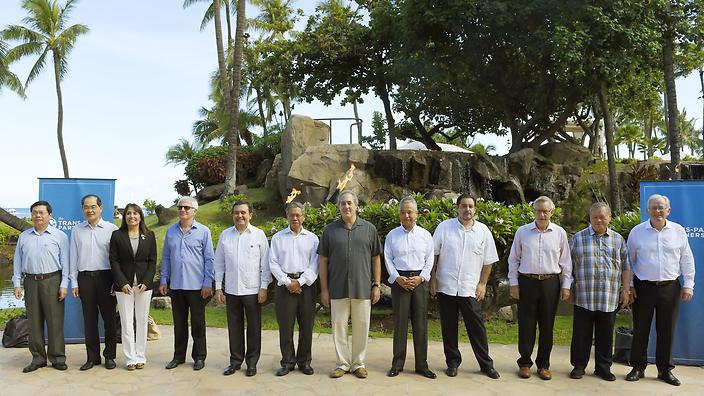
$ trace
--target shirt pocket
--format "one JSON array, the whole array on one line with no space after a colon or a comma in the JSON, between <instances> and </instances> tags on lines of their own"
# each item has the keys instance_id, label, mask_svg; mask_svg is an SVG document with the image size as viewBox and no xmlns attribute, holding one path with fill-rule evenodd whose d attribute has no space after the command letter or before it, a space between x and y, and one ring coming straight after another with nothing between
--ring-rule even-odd
<instances>
[{"instance_id":1,"label":"shirt pocket","mask_svg":"<svg viewBox=\"0 0 704 396\"><path fill-rule=\"evenodd\" d=\"M246 255L248 263L248 267L253 267L248 270L252 270L254 267L258 268L261 260L261 252L259 244L251 244L246 247Z\"/></svg>"},{"instance_id":2,"label":"shirt pocket","mask_svg":"<svg viewBox=\"0 0 704 396\"><path fill-rule=\"evenodd\" d=\"M201 241L195 238L186 238L185 241L186 248L191 252L200 253L202 252L203 248Z\"/></svg>"},{"instance_id":3,"label":"shirt pocket","mask_svg":"<svg viewBox=\"0 0 704 396\"><path fill-rule=\"evenodd\" d=\"M473 249L473 253L477 255L483 255L484 253L486 242L485 240L482 240L475 243Z\"/></svg>"}]
</instances>

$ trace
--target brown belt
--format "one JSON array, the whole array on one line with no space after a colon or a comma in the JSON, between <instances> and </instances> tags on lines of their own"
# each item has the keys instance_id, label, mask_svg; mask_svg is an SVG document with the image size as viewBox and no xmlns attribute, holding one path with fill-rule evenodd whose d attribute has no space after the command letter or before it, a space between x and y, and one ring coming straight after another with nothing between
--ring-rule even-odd
<instances>
[{"instance_id":1,"label":"brown belt","mask_svg":"<svg viewBox=\"0 0 704 396\"><path fill-rule=\"evenodd\" d=\"M27 274L29 273L24 274L26 279L27 278L32 279L36 281L48 279L58 275L62 272L61 270L50 273L42 274Z\"/></svg>"},{"instance_id":2,"label":"brown belt","mask_svg":"<svg viewBox=\"0 0 704 396\"><path fill-rule=\"evenodd\" d=\"M523 276L528 278L535 279L540 281L545 280L558 278L560 274L535 274L523 273L519 273L520 276Z\"/></svg>"}]
</instances>

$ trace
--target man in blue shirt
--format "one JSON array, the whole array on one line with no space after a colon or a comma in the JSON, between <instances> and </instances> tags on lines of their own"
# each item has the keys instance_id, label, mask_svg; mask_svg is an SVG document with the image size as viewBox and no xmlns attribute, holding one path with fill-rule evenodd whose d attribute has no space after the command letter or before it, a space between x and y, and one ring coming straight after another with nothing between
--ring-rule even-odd
<instances>
[{"instance_id":1,"label":"man in blue shirt","mask_svg":"<svg viewBox=\"0 0 704 396\"><path fill-rule=\"evenodd\" d=\"M51 205L45 201L38 201L31 205L31 214L34 227L21 233L17 243L14 259L13 282L15 298L21 299L23 295L21 282L24 278L25 303L29 324L29 349L32 355L32 362L23 369L24 373L32 372L47 365L48 359L54 368L60 370L67 370L64 337L64 300L66 296L69 279L68 250L68 238L63 232L49 225L52 211ZM46 322L48 333L48 351L45 347L43 328Z\"/></svg>"},{"instance_id":2,"label":"man in blue shirt","mask_svg":"<svg viewBox=\"0 0 704 396\"><path fill-rule=\"evenodd\" d=\"M214 277L214 253L210 229L194 220L198 207L197 199L190 197L182 197L177 204L179 221L167 230L162 251L162 262L159 291L165 296L171 288L172 311L174 326L174 358L166 365L166 369L172 369L185 362L185 358L188 341L188 320L190 311L191 327L193 340L192 355L194 362L193 370L202 370L207 351L206 346L205 306L212 294L212 285Z\"/></svg>"}]
</instances>

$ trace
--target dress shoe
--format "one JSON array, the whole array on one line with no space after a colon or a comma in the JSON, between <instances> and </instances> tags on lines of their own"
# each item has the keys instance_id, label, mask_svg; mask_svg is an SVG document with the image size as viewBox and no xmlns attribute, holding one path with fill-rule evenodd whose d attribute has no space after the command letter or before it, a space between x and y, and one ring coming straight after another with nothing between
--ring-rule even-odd
<instances>
[{"instance_id":1,"label":"dress shoe","mask_svg":"<svg viewBox=\"0 0 704 396\"><path fill-rule=\"evenodd\" d=\"M428 368L426 368L424 369L416 370L416 373L421 375L425 377L425 378L434 379L438 376L432 371Z\"/></svg>"},{"instance_id":2,"label":"dress shoe","mask_svg":"<svg viewBox=\"0 0 704 396\"><path fill-rule=\"evenodd\" d=\"M52 363L52 367L58 370L62 371L67 370L68 367L66 363Z\"/></svg>"},{"instance_id":3,"label":"dress shoe","mask_svg":"<svg viewBox=\"0 0 704 396\"><path fill-rule=\"evenodd\" d=\"M23 369L23 373L27 373L35 371L40 368L45 367L48 365L46 363L38 364L30 363L30 364L24 367Z\"/></svg>"},{"instance_id":4,"label":"dress shoe","mask_svg":"<svg viewBox=\"0 0 704 396\"><path fill-rule=\"evenodd\" d=\"M134 371L136 369L136 365L132 364L128 364L127 366L127 370L130 371Z\"/></svg>"},{"instance_id":5,"label":"dress shoe","mask_svg":"<svg viewBox=\"0 0 704 396\"><path fill-rule=\"evenodd\" d=\"M669 371L662 373L658 373L658 374L657 378L667 383L668 384L675 386L680 386L681 382Z\"/></svg>"},{"instance_id":6,"label":"dress shoe","mask_svg":"<svg viewBox=\"0 0 704 396\"><path fill-rule=\"evenodd\" d=\"M446 375L450 377L456 377L458 373L458 371L457 367L448 367L445 371Z\"/></svg>"},{"instance_id":7,"label":"dress shoe","mask_svg":"<svg viewBox=\"0 0 704 396\"><path fill-rule=\"evenodd\" d=\"M204 368L204 360L200 359L194 361L193 369L194 371L198 371Z\"/></svg>"},{"instance_id":8,"label":"dress shoe","mask_svg":"<svg viewBox=\"0 0 704 396\"><path fill-rule=\"evenodd\" d=\"M314 373L314 369L309 365L311 364L304 364L303 366L299 366L299 368L303 374L308 375L313 375Z\"/></svg>"},{"instance_id":9,"label":"dress shoe","mask_svg":"<svg viewBox=\"0 0 704 396\"><path fill-rule=\"evenodd\" d=\"M144 368L145 364L143 363L137 363L136 365L135 363L135 368L139 370Z\"/></svg>"},{"instance_id":10,"label":"dress shoe","mask_svg":"<svg viewBox=\"0 0 704 396\"><path fill-rule=\"evenodd\" d=\"M240 369L240 366L238 365L230 365L224 370L223 375L228 376L233 374L238 370Z\"/></svg>"},{"instance_id":11,"label":"dress shoe","mask_svg":"<svg viewBox=\"0 0 704 396\"><path fill-rule=\"evenodd\" d=\"M184 363L184 361L183 360L173 359L164 367L167 369L173 369Z\"/></svg>"},{"instance_id":12,"label":"dress shoe","mask_svg":"<svg viewBox=\"0 0 704 396\"><path fill-rule=\"evenodd\" d=\"M110 370L116 368L116 364L114 360L115 359L106 359L105 362L105 368Z\"/></svg>"},{"instance_id":13,"label":"dress shoe","mask_svg":"<svg viewBox=\"0 0 704 396\"><path fill-rule=\"evenodd\" d=\"M358 367L354 372L354 374L357 378L364 379L368 377L368 371L363 367Z\"/></svg>"},{"instance_id":14,"label":"dress shoe","mask_svg":"<svg viewBox=\"0 0 704 396\"><path fill-rule=\"evenodd\" d=\"M343 376L347 371L343 369L338 367L339 368L336 368L331 372L329 376L332 378L339 378Z\"/></svg>"},{"instance_id":15,"label":"dress shoe","mask_svg":"<svg viewBox=\"0 0 704 396\"><path fill-rule=\"evenodd\" d=\"M291 370L287 367L285 366L283 366L279 368L275 373L276 376L284 376L290 373Z\"/></svg>"},{"instance_id":16,"label":"dress shoe","mask_svg":"<svg viewBox=\"0 0 704 396\"><path fill-rule=\"evenodd\" d=\"M248 367L246 370L245 375L249 377L253 376L257 374L257 370L255 366L251 366L253 367Z\"/></svg>"},{"instance_id":17,"label":"dress shoe","mask_svg":"<svg viewBox=\"0 0 704 396\"><path fill-rule=\"evenodd\" d=\"M542 379L543 380L551 380L551 377L552 379L551 373L548 369L544 368L539 368L537 372L538 377Z\"/></svg>"},{"instance_id":18,"label":"dress shoe","mask_svg":"<svg viewBox=\"0 0 704 396\"><path fill-rule=\"evenodd\" d=\"M616 378L614 374L609 371L610 372L607 372L595 371L594 374L602 379L606 381L615 381Z\"/></svg>"},{"instance_id":19,"label":"dress shoe","mask_svg":"<svg viewBox=\"0 0 704 396\"><path fill-rule=\"evenodd\" d=\"M531 377L531 371L530 367L520 367L518 372L518 376L521 378L522 378L526 379Z\"/></svg>"},{"instance_id":20,"label":"dress shoe","mask_svg":"<svg viewBox=\"0 0 704 396\"><path fill-rule=\"evenodd\" d=\"M640 369L636 368L633 368L626 376L626 380L629 381L637 381L642 378L644 378L644 371Z\"/></svg>"},{"instance_id":21,"label":"dress shoe","mask_svg":"<svg viewBox=\"0 0 704 396\"><path fill-rule=\"evenodd\" d=\"M488 377L492 379L496 379L500 378L500 375L497 370L496 371L493 367L486 370L482 370L483 373Z\"/></svg>"},{"instance_id":22,"label":"dress shoe","mask_svg":"<svg viewBox=\"0 0 704 396\"><path fill-rule=\"evenodd\" d=\"M576 367L569 373L570 378L575 379L579 379L583 378L584 374L585 374L585 370L581 368Z\"/></svg>"},{"instance_id":23,"label":"dress shoe","mask_svg":"<svg viewBox=\"0 0 704 396\"><path fill-rule=\"evenodd\" d=\"M94 366L96 364L91 361L87 361L78 369L81 371L85 371L90 369L94 367Z\"/></svg>"},{"instance_id":24,"label":"dress shoe","mask_svg":"<svg viewBox=\"0 0 704 396\"><path fill-rule=\"evenodd\" d=\"M387 373L387 376L390 377L395 377L399 375L400 371L399 369L392 367L391 367Z\"/></svg>"}]
</instances>

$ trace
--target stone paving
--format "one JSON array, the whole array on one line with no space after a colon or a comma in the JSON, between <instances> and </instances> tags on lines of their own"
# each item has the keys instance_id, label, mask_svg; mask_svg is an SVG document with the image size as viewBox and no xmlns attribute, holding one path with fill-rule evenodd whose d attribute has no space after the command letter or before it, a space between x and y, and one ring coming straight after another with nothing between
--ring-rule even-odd
<instances>
[{"instance_id":1,"label":"stone paving","mask_svg":"<svg viewBox=\"0 0 704 396\"><path fill-rule=\"evenodd\" d=\"M502 378L493 380L481 374L468 344L461 345L464 361L456 378L449 378L444 373L445 366L441 342L429 342L429 365L438 375L438 379L430 380L415 374L411 344L405 372L394 378L386 377L392 354L392 339L370 339L366 362L370 377L362 381L350 374L338 379L329 379L328 374L334 367L334 352L331 334L314 334L313 357L314 376L307 376L296 370L284 377L275 377L274 372L279 366L278 333L274 331L263 331L262 355L258 365L258 375L246 378L242 370L227 378L221 374L229 359L226 329L207 328L208 356L204 369L198 372L192 371L192 360L172 370L165 370L164 365L172 358L173 332L171 326L161 326L163 339L147 343L147 364L144 370L126 371L120 344L118 348L118 369L108 370L101 366L81 373L78 368L85 360L84 345L67 345L67 357L68 371L63 372L47 367L28 374L22 373L22 368L31 361L28 349L0 349L0 395L119 395L128 394L151 395L237 394L248 395L386 395L534 395L615 395L619 394L650 395L704 395L704 370L699 367L678 366L673 373L683 382L681 387L673 387L657 380L655 366L649 366L645 378L635 383L626 382L624 378L630 367L616 364L612 369L617 378L616 382L606 382L592 375L593 365L589 368L587 376L580 380L569 379L569 347L555 347L552 356L552 381L543 381L534 375L529 379L519 379L516 374L517 349L515 345L490 345L490 351Z\"/></svg>"}]
</instances>

